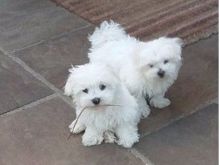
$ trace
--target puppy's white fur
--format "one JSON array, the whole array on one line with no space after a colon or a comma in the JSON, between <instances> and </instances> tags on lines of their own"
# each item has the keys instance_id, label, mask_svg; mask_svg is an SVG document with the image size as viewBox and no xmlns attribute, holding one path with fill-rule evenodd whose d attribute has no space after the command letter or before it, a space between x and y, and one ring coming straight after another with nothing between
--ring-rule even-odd
<instances>
[{"instance_id":1,"label":"puppy's white fur","mask_svg":"<svg viewBox=\"0 0 220 165\"><path fill-rule=\"evenodd\" d=\"M148 42L143 42L136 39L126 34L125 30L118 24L112 21L110 22L104 21L100 26L96 28L93 34L89 36L89 40L92 46L89 54L90 62L100 62L104 64L108 64L113 70L117 72L121 80L126 86L129 90L137 99L138 104L143 116L147 117L150 111L145 99L146 95L147 95L151 98L150 103L153 107L162 108L167 106L170 104L170 100L164 97L166 91L174 82L177 78L178 74L181 64L181 49L182 43L181 39L177 38L172 38L162 37L158 39ZM159 70L165 72L164 77L160 77L158 74Z\"/></svg>"},{"instance_id":2,"label":"puppy's white fur","mask_svg":"<svg viewBox=\"0 0 220 165\"><path fill-rule=\"evenodd\" d=\"M106 142L113 142L115 139L113 132L117 135L118 139L117 143L123 146L128 148L132 146L135 142L138 142L139 138L137 125L139 121L140 115L137 110L138 106L137 107L136 99L132 96L124 85L120 81L114 73L107 67L98 63L93 64L87 64L79 66L75 68L70 69L70 74L67 80L65 87L65 94L69 96L73 96L76 109L76 115L79 115L83 108L88 107L82 114L79 119L74 130L73 131L73 127L76 121L75 121L69 126L71 132L75 133L79 133L85 129L85 132L82 138L82 143L86 146L96 145L101 143L105 139ZM100 103L96 105L91 101L95 98L100 98ZM106 107L101 105L120 105L122 106ZM103 90L103 84L105 87Z\"/></svg>"}]
</instances>

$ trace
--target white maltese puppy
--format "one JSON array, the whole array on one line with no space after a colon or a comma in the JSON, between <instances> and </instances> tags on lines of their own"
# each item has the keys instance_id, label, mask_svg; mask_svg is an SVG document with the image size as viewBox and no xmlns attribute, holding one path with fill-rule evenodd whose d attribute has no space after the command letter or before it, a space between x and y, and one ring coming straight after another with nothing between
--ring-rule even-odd
<instances>
[{"instance_id":1,"label":"white maltese puppy","mask_svg":"<svg viewBox=\"0 0 220 165\"><path fill-rule=\"evenodd\" d=\"M107 64L116 71L123 82L129 90L137 99L138 105L143 117L147 117L149 115L150 111L146 101L146 97L148 97L149 103L152 106L159 108L164 108L170 104L170 100L164 97L166 91L174 82L177 78L179 70L181 66L181 52L182 40L178 38L172 38L162 37L158 39L148 42L143 42L138 40L133 37L129 36L121 26L117 23L104 21L94 32L89 38L92 46L89 54L90 62L100 62L104 64Z\"/></svg>"},{"instance_id":2,"label":"white maltese puppy","mask_svg":"<svg viewBox=\"0 0 220 165\"><path fill-rule=\"evenodd\" d=\"M138 130L137 125L140 118L140 114L137 110L138 106L135 98L131 95L127 89L120 81L114 73L107 67L102 64L96 64L87 64L79 66L75 68L70 69L70 74L68 78L64 89L67 96L72 96L76 107L76 116L78 116L83 109L86 108L81 115L78 120L73 131L73 128L75 124L76 120L70 125L70 131L74 133L78 133L85 130L82 140L83 145L88 146L100 144L104 139L108 142L112 142L115 140L114 133L118 138L117 143L127 148L132 147L133 144L139 140ZM115 106L105 106L107 105L117 105Z\"/></svg>"}]
</instances>

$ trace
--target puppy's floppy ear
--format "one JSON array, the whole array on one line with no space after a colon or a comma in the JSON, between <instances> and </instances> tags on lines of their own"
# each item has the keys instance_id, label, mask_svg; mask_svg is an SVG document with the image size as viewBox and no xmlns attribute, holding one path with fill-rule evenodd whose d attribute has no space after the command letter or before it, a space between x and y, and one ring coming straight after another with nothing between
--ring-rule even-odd
<instances>
[{"instance_id":1,"label":"puppy's floppy ear","mask_svg":"<svg viewBox=\"0 0 220 165\"><path fill-rule=\"evenodd\" d=\"M73 91L74 79L74 71L75 67L74 69L73 65L71 69L69 69L70 74L69 74L68 78L64 87L64 94L68 96L72 96L73 95Z\"/></svg>"},{"instance_id":2,"label":"puppy's floppy ear","mask_svg":"<svg viewBox=\"0 0 220 165\"><path fill-rule=\"evenodd\" d=\"M171 42L171 46L174 47L172 49L173 53L178 60L182 60L182 56L181 58L182 54L182 48L184 44L183 40L181 38L175 37L177 38L171 38L172 44Z\"/></svg>"}]
</instances>

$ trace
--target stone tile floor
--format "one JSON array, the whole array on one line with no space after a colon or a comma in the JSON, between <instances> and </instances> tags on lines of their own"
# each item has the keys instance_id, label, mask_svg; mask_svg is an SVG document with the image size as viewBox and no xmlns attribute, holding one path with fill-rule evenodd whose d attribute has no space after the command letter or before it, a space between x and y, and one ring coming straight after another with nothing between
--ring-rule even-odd
<instances>
[{"instance_id":1,"label":"stone tile floor","mask_svg":"<svg viewBox=\"0 0 220 165\"><path fill-rule=\"evenodd\" d=\"M218 104L217 100L218 94L218 34L183 48L184 63L177 81L167 94L172 102L171 106L162 110L154 109L149 118L142 120L140 126L141 140L131 149L125 149L113 144L105 144L88 148L81 145L81 135L75 136L68 140L68 126L74 117L73 107L69 98L63 96L62 89L71 64L82 64L87 62L87 53L89 45L86 37L95 28L91 24L59 7L47 0L0 0L0 78L0 165L7 165L36 165L70 165L85 164L98 165L109 164L114 165L118 164L129 165L137 164L190 165L217 164L218 142L218 125Z\"/></svg>"}]
</instances>

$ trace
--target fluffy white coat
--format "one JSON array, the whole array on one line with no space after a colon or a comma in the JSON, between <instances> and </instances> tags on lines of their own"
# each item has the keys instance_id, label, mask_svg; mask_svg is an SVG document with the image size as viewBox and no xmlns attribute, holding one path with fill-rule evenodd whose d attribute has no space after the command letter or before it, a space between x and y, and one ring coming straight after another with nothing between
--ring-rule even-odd
<instances>
[{"instance_id":1,"label":"fluffy white coat","mask_svg":"<svg viewBox=\"0 0 220 165\"><path fill-rule=\"evenodd\" d=\"M137 125L139 121L140 117L140 113L138 113L138 107L135 99L129 92L125 86L120 81L116 75L107 67L102 64L98 63L92 64L87 64L79 66L75 68L70 69L70 74L67 80L64 90L66 95L73 97L76 108L76 116L78 116L82 110L86 107L88 108L83 112L78 121L74 130L72 129L76 121L75 119L69 127L71 132L78 133L84 130L86 130L82 138L82 143L86 146L96 145L101 143L104 139L107 142L114 142L115 140L114 133L118 138L117 143L127 148L132 147L133 144L139 140L138 130ZM103 105L121 105L117 106L107 107ZM96 102L93 102L95 98ZM98 98L100 102L97 102Z\"/></svg>"},{"instance_id":2,"label":"fluffy white coat","mask_svg":"<svg viewBox=\"0 0 220 165\"><path fill-rule=\"evenodd\" d=\"M170 104L170 100L164 97L166 91L174 82L177 78L179 70L181 66L181 52L182 40L178 38L172 38L162 37L158 39L148 42L143 42L138 40L133 37L129 36L122 27L118 24L112 21L110 22L104 21L100 26L96 28L93 34L89 36L89 40L92 44L89 55L90 62L99 62L108 65L117 73L121 80L126 86L129 90L132 95L136 97L138 105L143 117L147 117L149 115L150 111L145 99L147 95L150 99L150 104L155 107L160 108L164 108Z\"/></svg>"}]
</instances>

